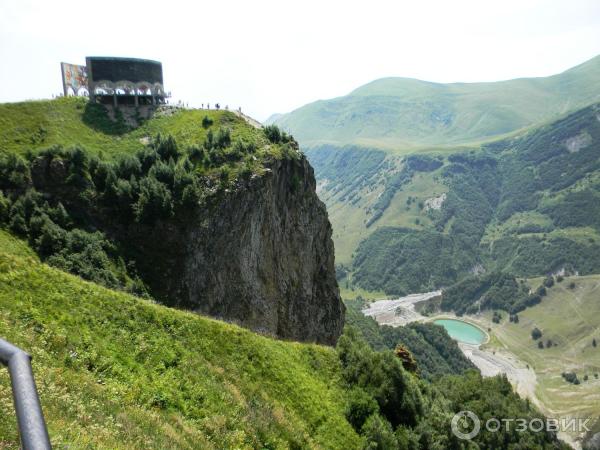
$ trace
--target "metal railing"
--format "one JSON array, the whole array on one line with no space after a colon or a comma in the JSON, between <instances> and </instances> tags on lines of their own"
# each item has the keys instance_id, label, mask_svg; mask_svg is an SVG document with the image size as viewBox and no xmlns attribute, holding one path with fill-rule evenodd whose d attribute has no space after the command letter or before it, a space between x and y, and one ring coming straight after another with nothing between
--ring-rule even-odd
<instances>
[{"instance_id":1,"label":"metal railing","mask_svg":"<svg viewBox=\"0 0 600 450\"><path fill-rule=\"evenodd\" d=\"M0 363L8 367L11 380L14 403L22 446L23 450L50 450L51 446L34 379L31 364L31 356L25 352L0 338Z\"/></svg>"}]
</instances>

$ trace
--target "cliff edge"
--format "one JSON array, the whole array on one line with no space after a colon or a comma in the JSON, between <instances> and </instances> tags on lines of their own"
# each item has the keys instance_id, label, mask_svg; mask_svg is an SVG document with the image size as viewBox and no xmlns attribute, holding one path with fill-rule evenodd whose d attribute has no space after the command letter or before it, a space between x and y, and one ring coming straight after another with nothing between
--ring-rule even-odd
<instances>
[{"instance_id":1,"label":"cliff edge","mask_svg":"<svg viewBox=\"0 0 600 450\"><path fill-rule=\"evenodd\" d=\"M129 230L127 239L138 244L141 254L136 258L139 268L149 282L152 292L164 302L237 323L254 330L287 339L334 344L342 331L345 310L335 277L332 231L325 207L316 194L313 170L305 156L294 159L272 160L263 174L241 182L233 189L203 204L192 219L182 227L167 223L152 227L135 227ZM158 261L152 255L163 255Z\"/></svg>"}]
</instances>

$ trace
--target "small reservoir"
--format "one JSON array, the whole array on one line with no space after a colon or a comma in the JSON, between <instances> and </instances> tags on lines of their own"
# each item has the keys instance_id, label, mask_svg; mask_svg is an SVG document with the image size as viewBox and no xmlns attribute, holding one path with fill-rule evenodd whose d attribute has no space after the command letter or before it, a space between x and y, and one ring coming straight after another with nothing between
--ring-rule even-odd
<instances>
[{"instance_id":1,"label":"small reservoir","mask_svg":"<svg viewBox=\"0 0 600 450\"><path fill-rule=\"evenodd\" d=\"M475 345L482 344L486 339L486 334L479 328L463 321L451 319L438 319L432 323L443 326L452 338L460 342Z\"/></svg>"}]
</instances>

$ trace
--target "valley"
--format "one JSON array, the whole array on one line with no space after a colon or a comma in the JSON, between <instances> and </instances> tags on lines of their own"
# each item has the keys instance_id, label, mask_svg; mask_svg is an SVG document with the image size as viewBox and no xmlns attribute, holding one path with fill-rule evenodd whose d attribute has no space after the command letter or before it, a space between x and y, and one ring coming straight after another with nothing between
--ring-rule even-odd
<instances>
[{"instance_id":1,"label":"valley","mask_svg":"<svg viewBox=\"0 0 600 450\"><path fill-rule=\"evenodd\" d=\"M544 411L550 416L569 417L590 417L595 419L600 416L599 397L600 381L598 377L600 372L600 352L594 344L600 334L600 276L592 276L570 277L552 287L542 302L519 313L519 322L515 324L503 319L499 324L492 323L489 312L484 314L481 323L490 327L494 338L485 348L494 351L509 351L522 361L526 363L536 372L537 380L536 394ZM540 348L531 335L532 330L537 327L543 334L544 348ZM562 373L576 373L577 384L568 383ZM600 425L595 423L596 431Z\"/></svg>"},{"instance_id":2,"label":"valley","mask_svg":"<svg viewBox=\"0 0 600 450\"><path fill-rule=\"evenodd\" d=\"M280 116L273 121L296 135L315 170L320 198L326 203L333 228L337 264L348 274L341 288L385 293L396 296L446 287L468 275L494 271L506 271L525 278L555 272L587 274L600 272L598 210L600 115L595 84L600 77L600 58L595 58L553 77L482 84L440 85L403 79L383 79L362 87L345 98L318 102ZM409 101L414 96L428 99L427 108L449 110L445 124L435 122L435 133L424 132L440 114L421 115L419 107ZM395 134L414 141L386 145L364 141L356 135L387 136ZM461 107L439 100L454 89L469 93L469 103L456 100ZM307 125L328 116L337 124L325 130L312 126L306 135ZM505 109L506 116L481 113L482 107ZM381 116L361 120L363 108ZM546 91L545 102L527 101ZM328 137L328 132L334 133L325 143L307 136ZM338 102L351 113L335 112ZM410 131L402 119L418 123ZM498 92L503 94L502 108L496 104ZM500 125L508 116L520 119ZM420 138L439 140L424 145ZM401 102L388 104L389 97ZM558 89L568 80L568 87ZM449 138L454 132L457 142Z\"/></svg>"},{"instance_id":3,"label":"valley","mask_svg":"<svg viewBox=\"0 0 600 450\"><path fill-rule=\"evenodd\" d=\"M522 135L482 146L480 150L449 154L439 153L411 155L399 158L371 149L318 147L306 151L321 186L319 195L327 204L334 230L333 237L336 246L337 264L345 267L355 287L400 296L450 285L468 275L502 270L525 278L553 272L588 274L600 271L599 232L600 197L597 192L600 181L598 155L600 136L598 104L568 115L556 122L533 129ZM573 153L568 150L568 141L586 135L585 145Z\"/></svg>"}]
</instances>

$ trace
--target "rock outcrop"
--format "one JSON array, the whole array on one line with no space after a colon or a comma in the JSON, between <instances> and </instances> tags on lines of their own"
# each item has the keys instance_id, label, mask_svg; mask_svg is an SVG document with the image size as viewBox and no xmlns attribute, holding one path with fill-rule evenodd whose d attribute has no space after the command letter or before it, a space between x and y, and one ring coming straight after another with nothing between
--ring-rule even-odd
<instances>
[{"instance_id":1,"label":"rock outcrop","mask_svg":"<svg viewBox=\"0 0 600 450\"><path fill-rule=\"evenodd\" d=\"M313 169L303 155L295 159L282 159L271 162L263 175L255 175L239 184L235 190L218 194L183 224L170 222L153 228L143 227L128 230L128 241L137 243L140 254L135 257L138 267L155 296L164 302L237 323L254 330L286 339L331 344L335 343L343 328L344 310L335 276L332 231L324 204L317 197Z\"/></svg>"}]
</instances>

